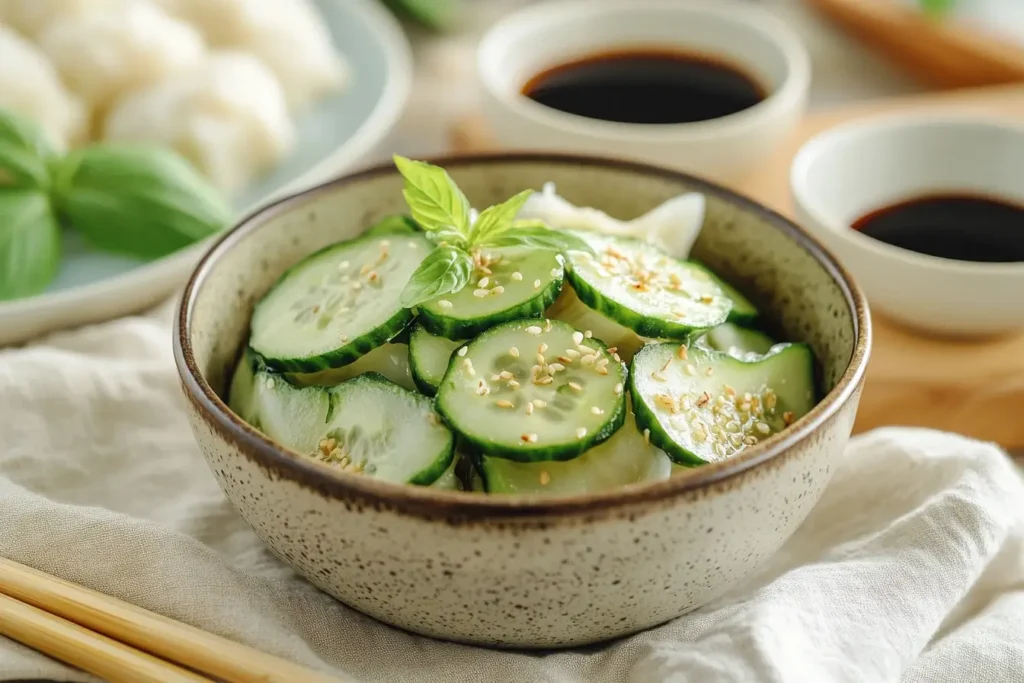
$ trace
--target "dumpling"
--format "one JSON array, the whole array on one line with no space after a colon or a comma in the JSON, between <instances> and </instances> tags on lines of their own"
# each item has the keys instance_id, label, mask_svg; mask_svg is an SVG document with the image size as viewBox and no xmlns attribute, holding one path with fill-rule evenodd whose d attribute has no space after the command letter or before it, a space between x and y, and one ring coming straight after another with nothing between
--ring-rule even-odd
<instances>
[{"instance_id":1,"label":"dumpling","mask_svg":"<svg viewBox=\"0 0 1024 683\"><path fill-rule=\"evenodd\" d=\"M157 5L149 2L136 2L115 10L100 11L55 20L41 33L39 45L56 67L66 85L94 109L105 109L111 101L127 91L142 86L176 72L196 67L205 56L205 46L201 35L189 25L172 17Z\"/></svg>"},{"instance_id":2,"label":"dumpling","mask_svg":"<svg viewBox=\"0 0 1024 683\"><path fill-rule=\"evenodd\" d=\"M210 45L244 50L254 53L268 65L282 83L291 111L299 112L321 96L343 89L349 77L347 66L334 47L330 34L316 8L307 0L160 0L168 10L198 27Z\"/></svg>"},{"instance_id":3,"label":"dumpling","mask_svg":"<svg viewBox=\"0 0 1024 683\"><path fill-rule=\"evenodd\" d=\"M104 11L122 6L134 0L0 0L0 20L7 23L24 36L34 39L51 23L58 19L68 19L82 16L95 11Z\"/></svg>"},{"instance_id":4,"label":"dumpling","mask_svg":"<svg viewBox=\"0 0 1024 683\"><path fill-rule=\"evenodd\" d=\"M295 133L281 88L274 76L260 60L248 53L229 51L213 52L199 67L171 75L129 93L114 106L106 119L104 137L111 141L146 142L171 147L190 160L217 186L226 192L232 193L244 187L257 175L283 158L294 145Z\"/></svg>"},{"instance_id":5,"label":"dumpling","mask_svg":"<svg viewBox=\"0 0 1024 683\"><path fill-rule=\"evenodd\" d=\"M50 133L54 143L64 147L81 141L85 130L86 110L78 99L66 90L53 66L39 49L17 33L0 24L0 106L34 120Z\"/></svg>"}]
</instances>

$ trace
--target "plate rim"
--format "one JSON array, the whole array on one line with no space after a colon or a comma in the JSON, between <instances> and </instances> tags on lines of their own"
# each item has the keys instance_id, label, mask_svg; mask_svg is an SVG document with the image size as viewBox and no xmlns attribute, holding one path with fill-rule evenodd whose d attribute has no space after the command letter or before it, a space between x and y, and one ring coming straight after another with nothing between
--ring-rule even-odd
<instances>
[{"instance_id":1,"label":"plate rim","mask_svg":"<svg viewBox=\"0 0 1024 683\"><path fill-rule=\"evenodd\" d=\"M413 60L411 45L398 20L376 0L329 0L338 5L344 4L363 16L370 30L379 38L386 55L386 80L380 97L369 114L356 130L339 148L295 178L235 213L236 222L257 208L344 171L350 170L389 135L402 116L412 88ZM175 288L183 286L189 273L202 255L223 233L218 233L167 256L125 272L69 289L0 302L0 323L11 322L30 326L26 334L0 335L0 346L68 327L107 320L145 308L126 300L119 306L107 306L106 315L80 315L75 323L53 322L32 325L33 319L45 318L49 309L54 315L133 287L155 292L147 298L155 302L170 295ZM121 312L110 315L109 310L115 308Z\"/></svg>"}]
</instances>

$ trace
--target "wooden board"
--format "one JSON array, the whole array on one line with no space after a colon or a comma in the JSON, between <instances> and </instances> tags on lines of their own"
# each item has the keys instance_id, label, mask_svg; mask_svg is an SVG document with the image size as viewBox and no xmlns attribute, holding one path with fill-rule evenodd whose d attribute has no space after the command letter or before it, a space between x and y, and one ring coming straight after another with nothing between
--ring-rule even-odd
<instances>
[{"instance_id":1,"label":"wooden board","mask_svg":"<svg viewBox=\"0 0 1024 683\"><path fill-rule=\"evenodd\" d=\"M929 339L906 329L878 314L873 315L875 342L855 430L859 432L886 425L915 425L947 430L999 443L1013 449L1024 447L1024 422L1019 413L1024 404L1024 333L976 342ZM745 180L741 191L784 214L791 215L788 175L791 159L802 143L819 132L840 123L873 115L923 109L950 111L1024 120L1024 86L1002 86L994 88L953 91L903 98L863 102L810 115L793 138L754 177ZM484 121L477 117L468 117L451 132L454 151L475 152L497 149Z\"/></svg>"}]
</instances>

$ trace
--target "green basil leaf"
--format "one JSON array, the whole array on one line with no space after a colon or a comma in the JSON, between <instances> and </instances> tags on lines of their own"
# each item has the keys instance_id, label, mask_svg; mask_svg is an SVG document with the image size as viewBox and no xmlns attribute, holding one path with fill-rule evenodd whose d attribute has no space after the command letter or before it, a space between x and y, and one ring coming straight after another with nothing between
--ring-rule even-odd
<instances>
[{"instance_id":1,"label":"green basil leaf","mask_svg":"<svg viewBox=\"0 0 1024 683\"><path fill-rule=\"evenodd\" d=\"M58 165L54 185L54 198L58 211L95 246L101 249L148 259L162 257L205 238L225 228L232 219L232 211L222 196L184 159L166 149L141 146L98 145L73 152Z\"/></svg>"},{"instance_id":2,"label":"green basil leaf","mask_svg":"<svg viewBox=\"0 0 1024 683\"><path fill-rule=\"evenodd\" d=\"M470 221L470 206L469 201L444 169L427 163L408 159L395 154L394 161L405 181L403 194L414 219L427 232L444 229L453 229L465 236L469 235Z\"/></svg>"},{"instance_id":3,"label":"green basil leaf","mask_svg":"<svg viewBox=\"0 0 1024 683\"><path fill-rule=\"evenodd\" d=\"M449 246L442 246L434 249L424 260L411 276L402 293L401 302L407 309L439 296L461 290L469 280L473 270L473 259L468 253L461 249Z\"/></svg>"},{"instance_id":4,"label":"green basil leaf","mask_svg":"<svg viewBox=\"0 0 1024 683\"><path fill-rule=\"evenodd\" d=\"M365 234L370 235L403 234L409 234L420 232L419 228L409 216L397 214L382 219L368 229Z\"/></svg>"},{"instance_id":5,"label":"green basil leaf","mask_svg":"<svg viewBox=\"0 0 1024 683\"><path fill-rule=\"evenodd\" d=\"M502 203L490 207L482 212L472 227L469 240L471 244L482 243L488 240L510 228L516 216L529 197L533 194L533 190L524 190Z\"/></svg>"},{"instance_id":6,"label":"green basil leaf","mask_svg":"<svg viewBox=\"0 0 1024 683\"><path fill-rule=\"evenodd\" d=\"M33 295L44 289L56 275L60 253L60 233L58 221L52 210L47 195L42 190L23 188L0 188L0 301Z\"/></svg>"},{"instance_id":7,"label":"green basil leaf","mask_svg":"<svg viewBox=\"0 0 1024 683\"><path fill-rule=\"evenodd\" d=\"M48 163L57 156L56 150L44 129L33 120L20 116L8 110L0 108L0 186L48 187L50 179Z\"/></svg>"},{"instance_id":8,"label":"green basil leaf","mask_svg":"<svg viewBox=\"0 0 1024 683\"><path fill-rule=\"evenodd\" d=\"M438 245L445 246L451 246L464 249L468 246L468 240L462 233L452 228L442 228L426 234L427 238Z\"/></svg>"},{"instance_id":9,"label":"green basil leaf","mask_svg":"<svg viewBox=\"0 0 1024 683\"><path fill-rule=\"evenodd\" d=\"M551 229L545 226L535 225L536 226L512 228L496 235L481 246L496 247L520 247L557 252L572 251L594 252L588 243L574 234Z\"/></svg>"},{"instance_id":10,"label":"green basil leaf","mask_svg":"<svg viewBox=\"0 0 1024 683\"><path fill-rule=\"evenodd\" d=\"M444 30L451 26L461 3L457 0L384 0L385 4L395 12L407 16L420 23L434 30Z\"/></svg>"}]
</instances>

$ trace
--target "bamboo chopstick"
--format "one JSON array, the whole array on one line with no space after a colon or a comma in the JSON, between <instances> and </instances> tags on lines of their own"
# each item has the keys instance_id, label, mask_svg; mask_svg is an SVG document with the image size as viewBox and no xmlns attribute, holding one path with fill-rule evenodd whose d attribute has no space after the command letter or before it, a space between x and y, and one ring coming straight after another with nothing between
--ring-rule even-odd
<instances>
[{"instance_id":1,"label":"bamboo chopstick","mask_svg":"<svg viewBox=\"0 0 1024 683\"><path fill-rule=\"evenodd\" d=\"M170 663L134 649L61 618L5 595L0 595L0 632L11 639L33 648L56 659L114 683L209 683L210 679L196 675Z\"/></svg>"},{"instance_id":2,"label":"bamboo chopstick","mask_svg":"<svg viewBox=\"0 0 1024 683\"><path fill-rule=\"evenodd\" d=\"M0 593L44 611L112 639L227 683L338 683L339 679L333 678L249 647L173 620L84 587L63 580L5 558L0 558ZM53 631L52 644L68 642L68 631ZM18 631L12 631L7 623L0 622L0 631L18 641ZM165 677L152 680L176 681Z\"/></svg>"}]
</instances>

